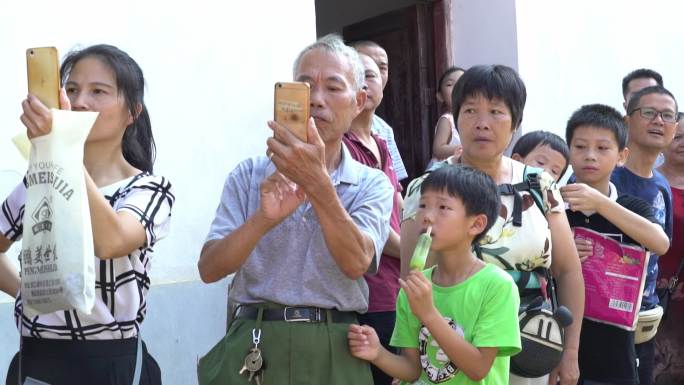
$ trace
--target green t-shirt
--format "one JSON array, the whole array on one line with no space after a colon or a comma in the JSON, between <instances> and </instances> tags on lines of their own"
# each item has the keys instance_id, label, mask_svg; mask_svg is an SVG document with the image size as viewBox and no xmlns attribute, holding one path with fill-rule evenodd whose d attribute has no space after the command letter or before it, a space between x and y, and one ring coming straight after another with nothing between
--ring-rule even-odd
<instances>
[{"instance_id":1,"label":"green t-shirt","mask_svg":"<svg viewBox=\"0 0 684 385\"><path fill-rule=\"evenodd\" d=\"M518 317L519 297L517 289L511 277L497 266L489 264L462 283L451 287L439 287L433 283L432 287L434 304L438 310L456 332L463 336L468 342L476 347L498 347L498 353L488 374L482 381L472 381L451 362L428 331L412 313L405 292L401 289L397 301L396 323L390 344L396 347L418 349L421 357L422 372L419 380L414 383L419 385L438 384L454 385L459 384L475 384L492 385L508 384L509 376L509 357L518 353L521 348ZM430 280L435 267L424 271L425 276Z\"/></svg>"}]
</instances>

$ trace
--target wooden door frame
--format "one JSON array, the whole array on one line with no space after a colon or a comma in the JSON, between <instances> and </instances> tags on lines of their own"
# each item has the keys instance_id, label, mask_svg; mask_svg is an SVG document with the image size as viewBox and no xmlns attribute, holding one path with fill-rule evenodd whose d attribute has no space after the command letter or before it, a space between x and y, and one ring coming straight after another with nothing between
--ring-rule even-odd
<instances>
[{"instance_id":1,"label":"wooden door frame","mask_svg":"<svg viewBox=\"0 0 684 385\"><path fill-rule=\"evenodd\" d=\"M412 53L416 61L415 79L422 86L412 95L413 101L411 107L413 119L410 127L404 127L404 136L410 132L411 141L401 143L399 147L404 147L402 154L410 178L401 183L408 183L412 177L420 176L432 155L432 144L434 137L434 129L439 113L436 101L436 83L442 73L453 64L453 56L451 22L451 0L422 0L413 5L416 18L409 26L417 41L421 42ZM348 41L371 39L373 35L379 35L395 27L394 22L404 23L399 21L405 17L406 8L402 8L355 23L344 28L343 35ZM364 36L355 32L360 29L364 31Z\"/></svg>"},{"instance_id":2,"label":"wooden door frame","mask_svg":"<svg viewBox=\"0 0 684 385\"><path fill-rule=\"evenodd\" d=\"M435 72L437 80L447 68L454 65L452 29L452 0L434 0L433 17L434 58Z\"/></svg>"}]
</instances>

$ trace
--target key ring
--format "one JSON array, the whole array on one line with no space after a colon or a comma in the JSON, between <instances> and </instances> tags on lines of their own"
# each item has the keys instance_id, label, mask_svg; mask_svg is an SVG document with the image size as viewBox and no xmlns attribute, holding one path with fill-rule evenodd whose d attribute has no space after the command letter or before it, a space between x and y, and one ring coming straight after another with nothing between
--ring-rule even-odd
<instances>
[{"instance_id":1,"label":"key ring","mask_svg":"<svg viewBox=\"0 0 684 385\"><path fill-rule=\"evenodd\" d=\"M258 333L257 334L257 329L253 329L252 332L253 339L253 343L256 345L258 345L260 341L261 331L261 329L258 329Z\"/></svg>"}]
</instances>

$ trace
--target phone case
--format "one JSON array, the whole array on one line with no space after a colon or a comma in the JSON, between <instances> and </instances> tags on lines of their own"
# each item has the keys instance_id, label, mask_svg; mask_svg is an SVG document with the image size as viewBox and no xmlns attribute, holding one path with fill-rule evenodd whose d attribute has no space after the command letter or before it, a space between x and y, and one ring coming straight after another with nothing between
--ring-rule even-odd
<instances>
[{"instance_id":1,"label":"phone case","mask_svg":"<svg viewBox=\"0 0 684 385\"><path fill-rule=\"evenodd\" d=\"M28 92L36 97L49 108L59 108L59 93L60 83L58 53L56 47L40 47L38 48L30 48L26 50L27 69L28 81Z\"/></svg>"},{"instance_id":2,"label":"phone case","mask_svg":"<svg viewBox=\"0 0 684 385\"><path fill-rule=\"evenodd\" d=\"M308 83L298 82L279 82L275 84L274 99L274 120L287 128L302 141L307 141L307 124L310 114L310 89Z\"/></svg>"}]
</instances>

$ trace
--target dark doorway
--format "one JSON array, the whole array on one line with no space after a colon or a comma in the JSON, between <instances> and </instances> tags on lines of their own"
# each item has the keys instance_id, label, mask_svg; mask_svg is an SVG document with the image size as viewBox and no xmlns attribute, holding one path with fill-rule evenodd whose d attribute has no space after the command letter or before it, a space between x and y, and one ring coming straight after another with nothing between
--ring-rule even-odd
<instances>
[{"instance_id":1,"label":"dark doorway","mask_svg":"<svg viewBox=\"0 0 684 385\"><path fill-rule=\"evenodd\" d=\"M393 127L396 141L406 167L409 177L404 183L421 174L431 157L431 146L438 113L435 98L436 73L441 73L449 63L451 57L448 41L450 35L448 20L449 10L444 6L451 1L445 0L418 4L390 12L344 27L343 34L345 41L368 40L375 41L387 51L389 62L389 80L384 92L384 100L376 112Z\"/></svg>"}]
</instances>

